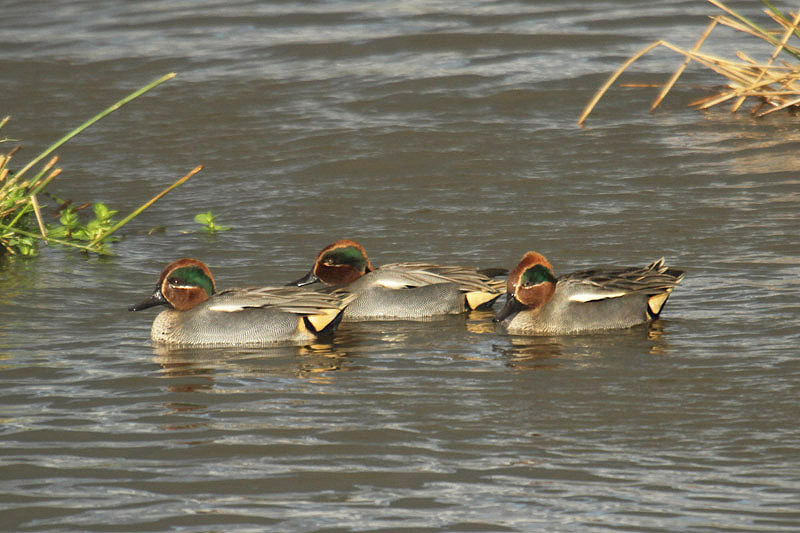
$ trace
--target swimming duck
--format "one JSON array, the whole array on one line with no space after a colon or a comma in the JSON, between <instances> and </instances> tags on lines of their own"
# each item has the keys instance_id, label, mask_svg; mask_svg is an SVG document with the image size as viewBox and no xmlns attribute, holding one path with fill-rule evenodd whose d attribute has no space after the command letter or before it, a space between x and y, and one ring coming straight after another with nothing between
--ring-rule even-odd
<instances>
[{"instance_id":1,"label":"swimming duck","mask_svg":"<svg viewBox=\"0 0 800 533\"><path fill-rule=\"evenodd\" d=\"M535 252L527 252L509 275L507 281L507 302L494 318L508 333L526 335L558 335L617 328L625 328L655 320L660 314L671 292L682 280L684 272L665 266L662 258L642 268L638 267L584 270L556 277L550 264L545 257Z\"/></svg>"},{"instance_id":2,"label":"swimming duck","mask_svg":"<svg viewBox=\"0 0 800 533\"><path fill-rule=\"evenodd\" d=\"M504 281L491 279L507 272L503 269L489 269L482 271L469 267L436 265L427 263L399 263L387 264L377 268L373 267L363 247L357 242L350 240L339 240L322 249L317 256L309 273L289 285L302 286L320 281L331 286L342 286L357 296L347 307L344 320L397 319L416 319L447 314L454 314L489 306L503 293Z\"/></svg>"},{"instance_id":3,"label":"swimming duck","mask_svg":"<svg viewBox=\"0 0 800 533\"><path fill-rule=\"evenodd\" d=\"M168 264L161 273L155 291L147 300L129 307L129 311L137 311L158 305L169 307L157 315L152 325L151 337L154 342L176 345L256 345L287 341L292 342L309 341L333 332L341 320L342 312L353 296L341 290L316 291L292 287L235 288L217 292L214 279L206 264L196 259L184 258Z\"/></svg>"}]
</instances>

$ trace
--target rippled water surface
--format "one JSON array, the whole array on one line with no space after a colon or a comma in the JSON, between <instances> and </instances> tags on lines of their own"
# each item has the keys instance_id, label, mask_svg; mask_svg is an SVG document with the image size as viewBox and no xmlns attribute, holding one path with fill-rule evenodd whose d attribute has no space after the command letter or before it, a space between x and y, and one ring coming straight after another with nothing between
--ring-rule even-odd
<instances>
[{"instance_id":1,"label":"rippled water surface","mask_svg":"<svg viewBox=\"0 0 800 533\"><path fill-rule=\"evenodd\" d=\"M126 214L199 163L206 169L125 227L112 258L89 257L52 247L35 259L0 264L0 530L15 531L794 531L800 528L799 354L800 190L797 117L777 113L760 120L719 109L702 114L686 106L722 80L692 67L656 113L646 111L657 89L613 87L581 129L575 121L592 94L627 57L659 37L690 48L715 10L703 1L353 2L23 1L3 3L1 116L13 116L1 133L25 145L14 161L24 161L109 104L168 71L179 75L100 122L58 151L63 173L49 188L76 203L102 201ZM510 267L530 248L547 255L558 273L601 264L642 265L661 256L688 273L653 327L574 337L520 338L496 333L489 311L422 322L378 322L343 325L330 343L248 350L162 351L148 342L153 312L130 314L125 308L149 295L164 264L192 255L209 263L220 287L283 283L304 273L321 246L344 236L361 241L376 264L408 260ZM682 61L669 50L657 50L642 59L622 81L661 84ZM725 55L738 48L764 60L772 52L720 28L709 39L708 49ZM215 236L198 232L192 216L210 208L231 231ZM758 2L730 2L759 19Z\"/></svg>"}]
</instances>

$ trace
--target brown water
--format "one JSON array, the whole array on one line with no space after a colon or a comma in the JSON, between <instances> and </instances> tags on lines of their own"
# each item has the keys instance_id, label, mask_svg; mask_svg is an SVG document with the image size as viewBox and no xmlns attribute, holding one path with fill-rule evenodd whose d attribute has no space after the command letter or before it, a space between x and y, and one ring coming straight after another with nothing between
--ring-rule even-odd
<instances>
[{"instance_id":1,"label":"brown water","mask_svg":"<svg viewBox=\"0 0 800 533\"><path fill-rule=\"evenodd\" d=\"M10 531L795 531L800 529L800 432L798 428L800 244L797 237L800 190L797 117L779 113L759 121L721 109L702 114L685 107L719 79L693 68L656 114L646 112L656 90L613 88L582 130L574 122L593 92L630 55L659 36L690 47L715 10L703 1L641 2L333 2L328 3L5 1L3 4L0 115L13 115L2 135L24 140L23 161L102 108L167 71L179 77L118 111L59 151L64 172L50 188L76 202L103 201L125 214L199 163L207 169L127 226L111 260L51 247L35 259L0 266L0 529ZM196 256L209 263L221 287L285 282L303 273L320 247L342 236L362 241L375 263L412 260L511 266L530 248L546 254L559 273L604 263L642 265L662 255L688 274L654 327L577 337L519 338L496 334L487 312L426 322L380 322L342 326L332 344L271 349L159 352L147 341L153 313L128 314L126 307L149 294L163 265L180 256ZM626 81L663 82L681 60L664 49L642 59ZM739 47L763 59L771 53L720 29L708 48L726 53ZM215 237L198 232L192 216L211 208L233 230ZM731 2L757 18L756 2ZM166 233L146 234L157 225L168 225Z\"/></svg>"}]
</instances>

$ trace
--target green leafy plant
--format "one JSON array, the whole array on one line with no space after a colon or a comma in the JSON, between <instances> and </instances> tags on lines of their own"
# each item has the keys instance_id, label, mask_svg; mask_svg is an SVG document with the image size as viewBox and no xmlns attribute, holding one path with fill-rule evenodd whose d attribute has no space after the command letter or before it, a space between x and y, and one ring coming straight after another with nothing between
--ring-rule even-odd
<instances>
[{"instance_id":1,"label":"green leafy plant","mask_svg":"<svg viewBox=\"0 0 800 533\"><path fill-rule=\"evenodd\" d=\"M193 220L203 226L203 230L210 234L213 234L219 231L226 231L232 228L228 226L219 225L215 223L217 216L213 215L211 209L208 212L196 214Z\"/></svg>"},{"instance_id":2,"label":"green leafy plant","mask_svg":"<svg viewBox=\"0 0 800 533\"><path fill-rule=\"evenodd\" d=\"M95 218L90 219L86 224L82 224L77 209L71 205L66 205L61 209L58 226L47 225L47 236L51 238L92 242L99 239L104 243L116 241L115 237L102 238L113 226L115 222L113 217L118 211L108 209L103 203L96 203L91 206ZM101 243L101 249L105 249Z\"/></svg>"},{"instance_id":3,"label":"green leafy plant","mask_svg":"<svg viewBox=\"0 0 800 533\"><path fill-rule=\"evenodd\" d=\"M3 242L4 247L15 249L17 254L21 255L24 257L30 257L36 255L38 250L35 238L26 236L11 234L7 234L0 238Z\"/></svg>"},{"instance_id":4,"label":"green leafy plant","mask_svg":"<svg viewBox=\"0 0 800 533\"><path fill-rule=\"evenodd\" d=\"M54 168L58 158L53 156L31 179L26 174L59 147L93 124L149 90L174 77L175 73L170 73L137 90L82 124L54 143L16 172L8 168L17 147L5 154L0 154L0 254L29 256L37 254L37 242L56 243L100 254L110 254L105 244L114 240L112 234L166 194L189 179L204 167L198 166L120 221L115 223L113 216L118 212L99 202L92 205L94 217L83 224L75 208L69 207L62 209L58 226L45 225L41 215L37 197L53 179L61 173L61 168ZM9 116L0 121L0 129L8 122ZM0 143L9 141L1 138Z\"/></svg>"}]
</instances>

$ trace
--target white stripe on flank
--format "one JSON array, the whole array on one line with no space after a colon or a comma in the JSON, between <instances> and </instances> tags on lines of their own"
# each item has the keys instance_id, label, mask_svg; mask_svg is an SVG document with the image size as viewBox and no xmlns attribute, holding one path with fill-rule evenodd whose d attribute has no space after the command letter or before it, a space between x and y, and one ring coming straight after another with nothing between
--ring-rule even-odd
<instances>
[{"instance_id":1,"label":"white stripe on flank","mask_svg":"<svg viewBox=\"0 0 800 533\"><path fill-rule=\"evenodd\" d=\"M236 312L241 311L246 308L245 306L233 304L216 304L209 307L209 311L222 312Z\"/></svg>"},{"instance_id":2,"label":"white stripe on flank","mask_svg":"<svg viewBox=\"0 0 800 533\"><path fill-rule=\"evenodd\" d=\"M586 302L607 299L619 297L623 296L627 293L623 292L610 292L606 293L588 292L583 293L577 293L570 296L569 301Z\"/></svg>"},{"instance_id":3,"label":"white stripe on flank","mask_svg":"<svg viewBox=\"0 0 800 533\"><path fill-rule=\"evenodd\" d=\"M405 282L400 280L388 279L378 280L375 285L390 289L402 289L407 288L410 286L408 282Z\"/></svg>"}]
</instances>

